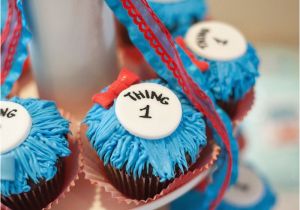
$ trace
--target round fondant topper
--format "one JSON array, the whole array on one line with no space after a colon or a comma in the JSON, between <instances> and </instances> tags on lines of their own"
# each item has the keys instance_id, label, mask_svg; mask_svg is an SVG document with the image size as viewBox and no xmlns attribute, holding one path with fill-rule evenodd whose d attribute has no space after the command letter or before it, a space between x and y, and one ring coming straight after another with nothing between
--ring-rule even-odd
<instances>
[{"instance_id":1,"label":"round fondant topper","mask_svg":"<svg viewBox=\"0 0 300 210\"><path fill-rule=\"evenodd\" d=\"M27 110L22 106L20 104L8 101L1 101L0 106L0 134L1 138L0 147L0 154L8 152L12 150L21 144L27 137L31 129L32 123L31 117Z\"/></svg>"},{"instance_id":2,"label":"round fondant topper","mask_svg":"<svg viewBox=\"0 0 300 210\"><path fill-rule=\"evenodd\" d=\"M255 204L260 201L260 200L264 195L264 185L263 183L257 175L249 168L245 166L241 165L240 164L239 171L239 175L237 183L229 189L226 193L224 198L225 202L232 204L235 206L245 207L246 206L250 206Z\"/></svg>"},{"instance_id":3,"label":"round fondant topper","mask_svg":"<svg viewBox=\"0 0 300 210\"><path fill-rule=\"evenodd\" d=\"M181 104L177 96L169 89L161 85L153 83L142 83L140 84L133 85L120 93L115 104L115 109L116 115L120 123L127 131L136 136L147 139L159 139L170 135L178 126L181 120L182 114L182 109Z\"/></svg>"},{"instance_id":4,"label":"round fondant topper","mask_svg":"<svg viewBox=\"0 0 300 210\"><path fill-rule=\"evenodd\" d=\"M198 55L208 59L220 61L232 60L241 56L246 52L247 46L247 42L243 35L239 31L233 27L227 24L221 22L213 21L207 21L194 24L188 31L186 34L185 39L186 44L192 51Z\"/></svg>"}]
</instances>

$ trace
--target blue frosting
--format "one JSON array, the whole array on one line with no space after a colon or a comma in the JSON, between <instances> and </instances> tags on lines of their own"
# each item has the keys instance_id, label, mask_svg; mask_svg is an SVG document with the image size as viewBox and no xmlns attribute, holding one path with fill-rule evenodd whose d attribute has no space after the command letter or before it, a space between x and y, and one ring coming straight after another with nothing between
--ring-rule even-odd
<instances>
[{"instance_id":1,"label":"blue frosting","mask_svg":"<svg viewBox=\"0 0 300 210\"><path fill-rule=\"evenodd\" d=\"M264 193L260 200L252 205L248 206L236 206L227 202L224 199L221 203L217 208L217 210L268 210L272 209L272 208L276 202L276 198L275 195L266 179L262 176L260 176L261 179L264 185ZM171 210L179 210L183 209L188 210L193 210L204 209L203 206L203 202L205 202L202 198L203 194L204 193L199 191L195 190L192 190L173 202L172 204L171 202ZM187 205L187 203L191 204L193 205ZM208 193L207 190L205 193Z\"/></svg>"},{"instance_id":2,"label":"blue frosting","mask_svg":"<svg viewBox=\"0 0 300 210\"><path fill-rule=\"evenodd\" d=\"M182 119L177 129L169 136L162 139L153 140L149 140L138 137L131 134L121 125L116 116L114 105L108 109L105 109L98 104L94 105L85 118L84 123L89 126L86 134L90 142L97 152L99 156L105 164L109 164L118 169L125 167L128 174L132 173L134 177L139 177L144 169L148 170L152 165L154 175L159 177L161 182L174 178L176 165L183 172L189 167L186 158L186 154L190 155L192 162L195 162L199 154L200 149L206 146L206 135L205 122L201 113L197 112L189 102L182 94L175 92L181 102L182 108ZM168 87L165 83L160 80L152 80L148 82L158 83Z\"/></svg>"},{"instance_id":3,"label":"blue frosting","mask_svg":"<svg viewBox=\"0 0 300 210\"><path fill-rule=\"evenodd\" d=\"M28 28L28 25L26 20L24 16L23 6L22 4L22 0L17 0L17 6L20 11L22 15L22 29L20 37L12 63L11 70L3 84L1 86L1 98L3 98L7 96L10 92L14 84L20 76L21 75L24 62L28 55L27 48L26 48L28 43L31 38L31 34Z\"/></svg>"},{"instance_id":4,"label":"blue frosting","mask_svg":"<svg viewBox=\"0 0 300 210\"><path fill-rule=\"evenodd\" d=\"M148 0L148 2L154 11L161 20L169 30L173 36L183 36L191 25L196 22L203 20L206 16L207 12L207 6L205 0L182 0L175 2L161 3L156 1Z\"/></svg>"},{"instance_id":5,"label":"blue frosting","mask_svg":"<svg viewBox=\"0 0 300 210\"><path fill-rule=\"evenodd\" d=\"M51 180L57 172L56 162L59 158L68 156L71 152L68 148L68 143L66 136L69 132L69 122L61 116L54 102L44 101L36 99L21 99L17 97L13 97L10 101L20 104L28 111L32 119L32 125L30 133L24 142L14 149L4 154L1 154L0 157L11 155L15 157L15 181L1 180L1 195L8 196L12 194L17 194L30 191L30 187L28 184L28 179L31 179L34 183L38 183L40 179Z\"/></svg>"},{"instance_id":6,"label":"blue frosting","mask_svg":"<svg viewBox=\"0 0 300 210\"><path fill-rule=\"evenodd\" d=\"M259 63L259 59L257 56L256 51L252 45L249 43L245 54L240 57L233 60L227 61L219 61L209 60L203 57L197 56L198 59L205 61L209 63L209 69L203 73L199 69L198 71L194 71L192 77L196 82L198 77L199 77L205 80L207 86L217 100L225 101L229 101L230 98L236 101L242 99L245 94L253 87L259 74L258 69Z\"/></svg>"}]
</instances>

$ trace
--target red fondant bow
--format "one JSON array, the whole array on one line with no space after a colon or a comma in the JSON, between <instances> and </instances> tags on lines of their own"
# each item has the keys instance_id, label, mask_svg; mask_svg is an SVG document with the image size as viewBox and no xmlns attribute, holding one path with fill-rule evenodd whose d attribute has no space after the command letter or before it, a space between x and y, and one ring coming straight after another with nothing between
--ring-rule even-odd
<instances>
[{"instance_id":1,"label":"red fondant bow","mask_svg":"<svg viewBox=\"0 0 300 210\"><path fill-rule=\"evenodd\" d=\"M129 87L134 84L139 83L140 79L137 75L130 71L125 68L123 68L120 72L116 81L115 81L109 86L107 91L101 93L95 94L92 98L93 102L99 104L106 109L107 109L112 105L114 100L121 92Z\"/></svg>"}]
</instances>

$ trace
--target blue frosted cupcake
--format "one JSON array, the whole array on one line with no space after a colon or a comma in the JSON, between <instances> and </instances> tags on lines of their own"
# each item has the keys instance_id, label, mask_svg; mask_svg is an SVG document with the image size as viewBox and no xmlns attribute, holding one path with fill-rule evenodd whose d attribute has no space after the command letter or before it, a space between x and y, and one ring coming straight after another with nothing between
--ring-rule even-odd
<instances>
[{"instance_id":1,"label":"blue frosted cupcake","mask_svg":"<svg viewBox=\"0 0 300 210\"><path fill-rule=\"evenodd\" d=\"M148 0L148 2L154 11L164 24L173 36L184 35L190 26L197 22L202 21L206 17L207 13L207 6L205 0L152 0Z\"/></svg>"},{"instance_id":2,"label":"blue frosted cupcake","mask_svg":"<svg viewBox=\"0 0 300 210\"><path fill-rule=\"evenodd\" d=\"M96 103L88 113L84 121L85 136L96 151L100 159L104 164L107 177L115 187L125 195L131 198L141 200L145 200L159 193L165 188L177 177L185 173L193 168L193 164L201 157L201 152L206 146L207 142L205 121L202 114L197 111L182 94L174 91L162 80L158 79L156 80L151 80L132 85L132 82L115 82L107 89L98 94L93 98ZM125 77L119 76L121 79Z\"/></svg>"},{"instance_id":3,"label":"blue frosted cupcake","mask_svg":"<svg viewBox=\"0 0 300 210\"><path fill-rule=\"evenodd\" d=\"M183 41L180 44L190 56L194 62L201 61L208 63L208 67L204 69L193 70L189 72L195 80L195 81L203 75L207 86L221 107L225 109L232 118L238 102L242 100L253 88L259 75L258 69L259 65L259 59L253 46L247 42L243 35L238 30L227 24L215 21L204 21L206 22L197 23L190 27L185 36Z\"/></svg>"},{"instance_id":4,"label":"blue frosted cupcake","mask_svg":"<svg viewBox=\"0 0 300 210\"><path fill-rule=\"evenodd\" d=\"M263 176L252 167L246 164L240 164L239 169L239 177L237 183L229 189L225 195L224 199L216 210L252 210L261 209L268 210L272 209L276 203L276 196L271 186L265 177Z\"/></svg>"},{"instance_id":5,"label":"blue frosted cupcake","mask_svg":"<svg viewBox=\"0 0 300 210\"><path fill-rule=\"evenodd\" d=\"M64 168L63 159L71 154L68 145L67 135L69 132L69 122L62 117L57 109L56 105L52 102L34 99L21 99L16 97L9 100L2 100L0 105L1 109L1 127L0 131L2 140L0 149L1 165L1 202L8 207L15 210L18 209L41 209L45 207L58 196L62 189L64 178Z\"/></svg>"},{"instance_id":6,"label":"blue frosted cupcake","mask_svg":"<svg viewBox=\"0 0 300 210\"><path fill-rule=\"evenodd\" d=\"M266 178L259 173L252 167L242 162L239 166L239 176L237 182L226 192L222 202L220 204L216 209L219 210L268 210L273 209L276 203L276 196L272 188ZM170 210L183 210L181 209L191 210L206 209L207 203L211 194L215 193L212 191L218 191L219 189L215 188L211 188L210 191L199 191L197 188L187 193L173 202L171 204ZM187 205L187 203L193 203L193 205Z\"/></svg>"}]
</instances>

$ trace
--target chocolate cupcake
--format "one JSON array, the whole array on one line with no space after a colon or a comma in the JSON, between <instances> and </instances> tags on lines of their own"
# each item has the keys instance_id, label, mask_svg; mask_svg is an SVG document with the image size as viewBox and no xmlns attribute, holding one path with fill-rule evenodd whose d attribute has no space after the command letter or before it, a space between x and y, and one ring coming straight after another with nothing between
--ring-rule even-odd
<instances>
[{"instance_id":1,"label":"chocolate cupcake","mask_svg":"<svg viewBox=\"0 0 300 210\"><path fill-rule=\"evenodd\" d=\"M63 185L64 177L64 157L71 155L68 146L67 134L69 133L69 122L62 117L57 109L56 105L52 102L35 99L22 99L15 97L10 100L5 100L1 101L1 126L0 131L2 140L0 149L1 165L1 202L8 207L15 210L22 209L31 209L29 210L41 209L45 207L58 196Z\"/></svg>"},{"instance_id":2,"label":"chocolate cupcake","mask_svg":"<svg viewBox=\"0 0 300 210\"><path fill-rule=\"evenodd\" d=\"M246 97L250 97L253 96L253 88L259 75L258 69L259 65L259 59L253 46L247 42L243 35L238 30L231 26L221 22L213 21L206 21L197 23L190 27L185 36L184 40L179 38L178 42L181 47L191 59L199 68L198 70L187 68L189 73L198 84L204 81L206 85L218 103L230 116L232 118L236 115L238 103ZM199 62L205 62L209 65L198 66Z\"/></svg>"},{"instance_id":3,"label":"chocolate cupcake","mask_svg":"<svg viewBox=\"0 0 300 210\"><path fill-rule=\"evenodd\" d=\"M119 80L123 80L121 83L116 81L109 87L93 98L96 103L88 113L84 121L82 126L87 127L86 136L92 146L105 166L106 176L116 188L129 198L140 200L145 200L153 197L164 189L177 177L189 171L201 156L201 150L207 145L206 127L203 115L196 110L185 97L183 94L173 91L162 79L150 80L133 85L138 80L132 80L128 82L122 71ZM116 91L117 87L121 87L121 90Z\"/></svg>"},{"instance_id":4,"label":"chocolate cupcake","mask_svg":"<svg viewBox=\"0 0 300 210\"><path fill-rule=\"evenodd\" d=\"M190 26L197 22L201 21L205 19L207 14L207 6L205 0L167 0L169 1L161 0L148 0L149 4L153 10L165 25L170 32L174 36L180 36L184 35Z\"/></svg>"}]
</instances>

